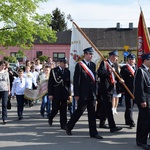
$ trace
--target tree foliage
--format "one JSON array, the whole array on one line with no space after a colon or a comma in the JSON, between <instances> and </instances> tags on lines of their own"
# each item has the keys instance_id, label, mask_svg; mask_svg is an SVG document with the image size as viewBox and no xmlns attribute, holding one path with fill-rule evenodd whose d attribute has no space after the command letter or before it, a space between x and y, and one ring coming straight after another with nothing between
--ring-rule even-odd
<instances>
[{"instance_id":1,"label":"tree foliage","mask_svg":"<svg viewBox=\"0 0 150 150\"><path fill-rule=\"evenodd\" d=\"M17 46L21 48L26 49L32 46L33 42L37 39L37 36L42 41L55 42L56 40L56 32L52 30L49 26L51 22L51 16L50 14L40 15L36 13L36 9L37 9L40 2L45 2L48 0L0 0L0 45L6 47L13 46Z\"/></svg>"},{"instance_id":2,"label":"tree foliage","mask_svg":"<svg viewBox=\"0 0 150 150\"><path fill-rule=\"evenodd\" d=\"M17 62L17 58L14 56L4 56L4 60L5 60L11 63L16 63Z\"/></svg>"},{"instance_id":3,"label":"tree foliage","mask_svg":"<svg viewBox=\"0 0 150 150\"><path fill-rule=\"evenodd\" d=\"M57 8L53 11L52 12L52 21L50 25L51 25L53 30L58 31L63 31L67 29L67 23L65 21L65 15L62 11L62 14L61 11Z\"/></svg>"},{"instance_id":4,"label":"tree foliage","mask_svg":"<svg viewBox=\"0 0 150 150\"><path fill-rule=\"evenodd\" d=\"M40 62L47 61L48 57L48 56L43 55L39 57Z\"/></svg>"}]
</instances>

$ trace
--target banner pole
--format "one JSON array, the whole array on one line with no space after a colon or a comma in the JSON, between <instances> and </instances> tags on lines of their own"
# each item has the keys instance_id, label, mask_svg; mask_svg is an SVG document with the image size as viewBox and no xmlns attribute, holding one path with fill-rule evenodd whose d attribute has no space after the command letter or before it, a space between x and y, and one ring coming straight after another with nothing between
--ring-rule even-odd
<instances>
[{"instance_id":1,"label":"banner pole","mask_svg":"<svg viewBox=\"0 0 150 150\"><path fill-rule=\"evenodd\" d=\"M75 23L71 17L71 15L68 15L67 18L69 20L75 25L78 30L84 37L89 43L96 51L100 56L101 57L103 61L107 61L106 60L102 54L98 49L93 43L86 35L82 30L83 29L79 28L77 24ZM122 79L120 77L112 67L110 64L109 66L112 70L115 75L118 79L123 85L124 87L132 98L133 100L134 98L134 96L124 82L122 82Z\"/></svg>"}]
</instances>

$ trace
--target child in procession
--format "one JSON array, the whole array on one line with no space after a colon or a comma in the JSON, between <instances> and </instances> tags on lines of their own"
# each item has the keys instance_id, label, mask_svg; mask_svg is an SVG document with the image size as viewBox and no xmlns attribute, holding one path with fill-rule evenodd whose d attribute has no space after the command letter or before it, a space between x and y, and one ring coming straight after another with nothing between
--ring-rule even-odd
<instances>
[{"instance_id":1,"label":"child in procession","mask_svg":"<svg viewBox=\"0 0 150 150\"><path fill-rule=\"evenodd\" d=\"M12 89L11 94L12 92L12 96L13 100L15 95L16 96L17 104L17 108L18 120L22 120L23 118L24 101L24 93L26 86L26 80L23 76L24 72L22 69L19 69L18 72L18 77L16 78L15 79L13 83Z\"/></svg>"}]
</instances>

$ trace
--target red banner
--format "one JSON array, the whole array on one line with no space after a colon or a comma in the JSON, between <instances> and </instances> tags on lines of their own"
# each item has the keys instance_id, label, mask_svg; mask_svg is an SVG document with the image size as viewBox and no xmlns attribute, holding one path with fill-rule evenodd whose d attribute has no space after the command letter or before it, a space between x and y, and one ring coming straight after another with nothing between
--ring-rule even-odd
<instances>
[{"instance_id":1,"label":"red banner","mask_svg":"<svg viewBox=\"0 0 150 150\"><path fill-rule=\"evenodd\" d=\"M140 67L142 63L142 60L141 55L147 53L149 53L150 51L150 38L148 28L147 29L144 17L142 10L141 12L138 25L138 55L137 53L138 57L138 67Z\"/></svg>"}]
</instances>

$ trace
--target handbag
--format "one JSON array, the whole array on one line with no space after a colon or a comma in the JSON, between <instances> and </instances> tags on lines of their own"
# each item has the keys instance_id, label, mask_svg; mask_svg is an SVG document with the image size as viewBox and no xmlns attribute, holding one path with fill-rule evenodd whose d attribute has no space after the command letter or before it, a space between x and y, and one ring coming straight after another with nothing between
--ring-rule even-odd
<instances>
[{"instance_id":1,"label":"handbag","mask_svg":"<svg viewBox=\"0 0 150 150\"><path fill-rule=\"evenodd\" d=\"M9 96L8 98L7 105L7 109L10 110L11 108L11 104Z\"/></svg>"}]
</instances>

